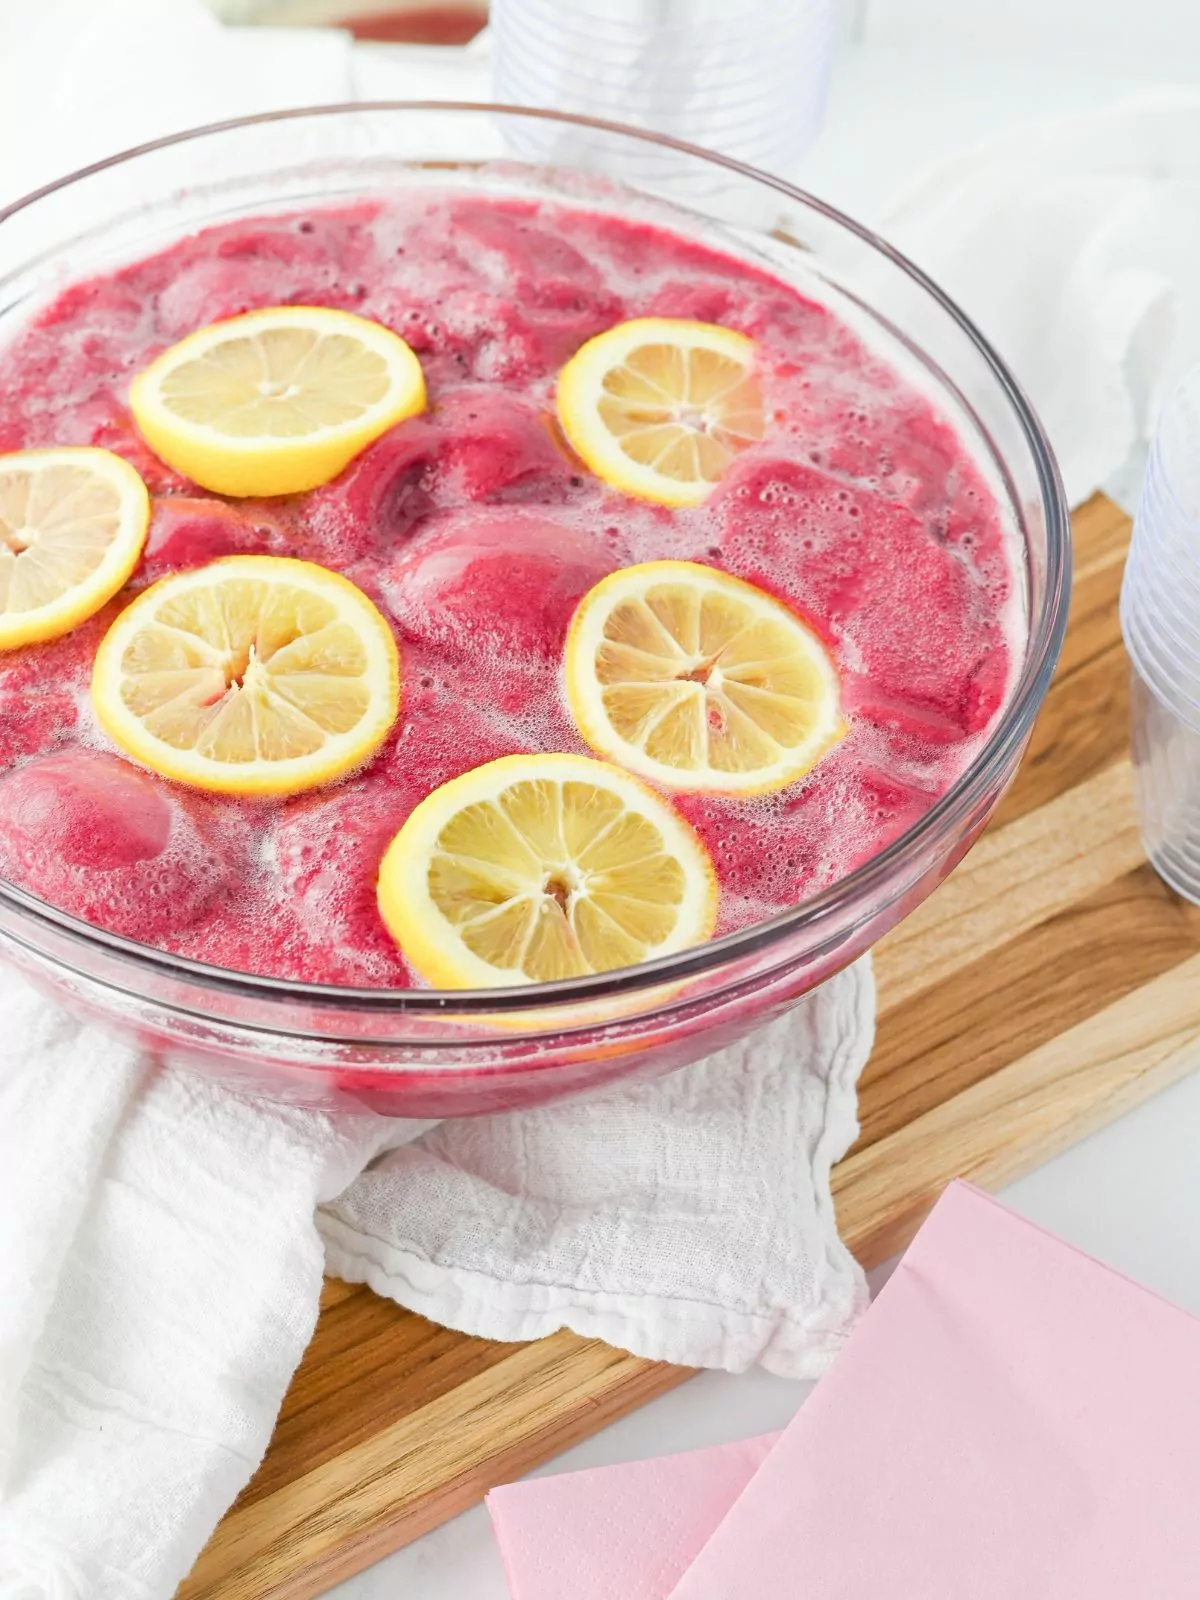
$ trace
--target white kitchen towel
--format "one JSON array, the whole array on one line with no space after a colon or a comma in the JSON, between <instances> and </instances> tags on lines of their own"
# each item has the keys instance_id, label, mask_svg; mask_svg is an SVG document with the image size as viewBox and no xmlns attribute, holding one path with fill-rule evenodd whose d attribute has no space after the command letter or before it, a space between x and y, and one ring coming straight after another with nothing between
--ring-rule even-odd
<instances>
[{"instance_id":1,"label":"white kitchen towel","mask_svg":"<svg viewBox=\"0 0 1200 1600\"><path fill-rule=\"evenodd\" d=\"M863 1276L836 1234L828 1172L856 1135L855 1081L870 1049L875 1002L869 963L861 961L758 1034L670 1077L539 1111L439 1125L395 1123L359 1110L331 1113L262 1104L178 1068L158 1068L96 1026L68 1018L3 967L0 974L0 1600L167 1600L263 1455L284 1391L315 1326L326 1243L332 1268L438 1320L483 1336L518 1340L566 1327L666 1360L741 1368L756 1362L806 1378L822 1370L867 1302ZM378 1152L416 1138L371 1167Z\"/></svg>"},{"instance_id":2,"label":"white kitchen towel","mask_svg":"<svg viewBox=\"0 0 1200 1600\"><path fill-rule=\"evenodd\" d=\"M285 1389L315 1323L324 1265L314 1207L343 1190L384 1141L388 1124L372 1116L338 1117L254 1104L182 1071L158 1070L133 1048L64 1014L0 967L0 1595L5 1600L154 1600L171 1595L264 1452Z\"/></svg>"},{"instance_id":3,"label":"white kitchen towel","mask_svg":"<svg viewBox=\"0 0 1200 1600\"><path fill-rule=\"evenodd\" d=\"M500 1339L534 1339L564 1326L655 1359L741 1371L756 1363L789 1377L814 1378L824 1370L865 1301L862 1274L838 1239L829 1186L830 1169L856 1136L855 1085L870 1046L874 1008L870 966L864 961L817 990L796 1010L701 1063L656 1082L615 1089L595 1099L532 1111L448 1122L380 1160L319 1217L330 1269L339 1278L361 1282L432 1319Z\"/></svg>"},{"instance_id":4,"label":"white kitchen towel","mask_svg":"<svg viewBox=\"0 0 1200 1600\"><path fill-rule=\"evenodd\" d=\"M1009 363L1042 417L1059 460L1070 502L1077 504L1102 485L1128 505L1134 502L1161 398L1183 371L1200 359L1200 94L1165 89L1143 94L1102 110L1032 123L952 156L908 187L881 219L881 231L961 303Z\"/></svg>"}]
</instances>

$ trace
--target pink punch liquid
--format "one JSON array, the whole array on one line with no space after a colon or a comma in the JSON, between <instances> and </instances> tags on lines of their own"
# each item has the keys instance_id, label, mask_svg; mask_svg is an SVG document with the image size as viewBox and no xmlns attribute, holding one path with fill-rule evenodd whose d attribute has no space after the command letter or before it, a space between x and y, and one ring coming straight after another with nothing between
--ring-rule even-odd
<instances>
[{"instance_id":1,"label":"pink punch liquid","mask_svg":"<svg viewBox=\"0 0 1200 1600\"><path fill-rule=\"evenodd\" d=\"M405 677L401 719L378 758L340 786L283 801L249 803L188 792L115 756L92 721L88 694L92 657L121 600L60 641L0 656L0 873L99 927L219 966L293 979L372 986L415 981L375 910L375 874L383 848L421 797L466 769L509 752L585 752L559 683L564 636L575 604L607 571L664 557L710 563L783 598L821 631L840 666L849 734L806 778L765 798L675 797L717 862L722 933L791 907L880 851L957 779L1001 707L1022 642L1017 582L998 504L951 425L829 310L748 264L648 224L556 205L420 189L366 205L219 226L126 269L71 287L0 355L0 450L93 443L120 452L142 473L156 501L148 548L131 589L230 552L297 556L344 572L377 602L395 627ZM159 462L135 434L126 403L130 378L164 347L218 318L284 302L338 306L389 325L413 346L425 369L431 409L380 439L331 484L294 499L228 503L206 495ZM722 323L757 340L770 422L765 440L743 454L703 508L673 512L610 491L569 454L552 419L555 374L585 339L626 319L650 314Z\"/></svg>"}]
</instances>

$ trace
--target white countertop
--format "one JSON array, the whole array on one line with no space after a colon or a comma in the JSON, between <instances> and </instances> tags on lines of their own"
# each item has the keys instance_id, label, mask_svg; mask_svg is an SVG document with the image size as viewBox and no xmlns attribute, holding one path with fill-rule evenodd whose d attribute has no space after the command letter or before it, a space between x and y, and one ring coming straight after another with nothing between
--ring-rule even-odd
<instances>
[{"instance_id":1,"label":"white countertop","mask_svg":"<svg viewBox=\"0 0 1200 1600\"><path fill-rule=\"evenodd\" d=\"M803 185L870 224L902 185L937 159L1033 116L1101 107L1144 85L1145 81L1057 62L874 47L848 49L837 67L826 131L801 172ZM1037 1222L1197 1314L1200 1308L1200 1074L1162 1095L1003 1193L1008 1203ZM645 1407L548 1465L545 1471L570 1470L741 1438L783 1426L809 1389L756 1371L741 1377L709 1372ZM507 1592L485 1511L480 1506L334 1590L337 1600L506 1600Z\"/></svg>"}]
</instances>

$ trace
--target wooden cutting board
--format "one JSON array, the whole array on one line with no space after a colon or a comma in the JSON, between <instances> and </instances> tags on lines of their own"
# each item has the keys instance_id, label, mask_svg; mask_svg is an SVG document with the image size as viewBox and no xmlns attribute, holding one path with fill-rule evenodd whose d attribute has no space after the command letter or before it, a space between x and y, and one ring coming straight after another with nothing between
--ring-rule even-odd
<instances>
[{"instance_id":1,"label":"wooden cutting board","mask_svg":"<svg viewBox=\"0 0 1200 1600\"><path fill-rule=\"evenodd\" d=\"M994 1188L1020 1175L1179 1077L1200 1061L1200 911L1172 896L1143 861L1133 809L1127 746L1127 668L1118 627L1117 598L1130 524L1114 505L1097 496L1074 518L1076 569L1071 622L1064 655L1021 772L990 830L949 880L876 949L880 1031L861 1091L862 1137L834 1175L840 1225L864 1265L874 1266L904 1245L945 1183L957 1175ZM179 1592L189 1600L256 1600L313 1596L478 1501L490 1486L519 1475L691 1375L563 1333L530 1345L497 1345L439 1329L360 1288L330 1282L314 1340L291 1387L267 1458Z\"/></svg>"}]
</instances>

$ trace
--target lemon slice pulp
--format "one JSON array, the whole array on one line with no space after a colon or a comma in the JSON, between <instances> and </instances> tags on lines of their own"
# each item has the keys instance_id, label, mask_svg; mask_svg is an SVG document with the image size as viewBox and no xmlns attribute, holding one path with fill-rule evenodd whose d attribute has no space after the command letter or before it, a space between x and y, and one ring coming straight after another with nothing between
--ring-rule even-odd
<instances>
[{"instance_id":1,"label":"lemon slice pulp","mask_svg":"<svg viewBox=\"0 0 1200 1600\"><path fill-rule=\"evenodd\" d=\"M236 497L285 495L307 491L331 480L362 450L388 429L425 408L426 394L421 364L407 343L382 325L349 313L321 307L288 306L257 311L203 328L161 354L131 385L130 404L138 429L162 460L207 490Z\"/></svg>"},{"instance_id":2,"label":"lemon slice pulp","mask_svg":"<svg viewBox=\"0 0 1200 1600\"><path fill-rule=\"evenodd\" d=\"M712 862L692 829L665 801L626 773L585 757L550 754L506 757L479 767L437 789L416 807L387 850L381 865L377 893L382 918L413 967L432 984L446 988L503 986L566 979L633 964L701 942L713 932L718 890Z\"/></svg>"},{"instance_id":3,"label":"lemon slice pulp","mask_svg":"<svg viewBox=\"0 0 1200 1600\"><path fill-rule=\"evenodd\" d=\"M247 795L286 794L328 783L364 762L381 745L399 710L399 662L395 641L385 620L362 591L337 574L301 560L237 555L165 579L137 598L114 623L97 652L91 689L98 721L118 746L140 763L174 780L211 791Z\"/></svg>"},{"instance_id":4,"label":"lemon slice pulp","mask_svg":"<svg viewBox=\"0 0 1200 1600\"><path fill-rule=\"evenodd\" d=\"M762 391L755 371L755 346L748 337L720 326L676 319L648 318L623 323L587 341L558 376L557 409L563 431L586 465L609 485L634 496L677 508L703 503L736 455L764 436Z\"/></svg>"},{"instance_id":5,"label":"lemon slice pulp","mask_svg":"<svg viewBox=\"0 0 1200 1600\"><path fill-rule=\"evenodd\" d=\"M100 448L63 448L0 454L0 651L61 636L100 610L124 586L140 559L150 519L150 498L141 477L123 458Z\"/></svg>"},{"instance_id":6,"label":"lemon slice pulp","mask_svg":"<svg viewBox=\"0 0 1200 1600\"><path fill-rule=\"evenodd\" d=\"M569 632L564 660L568 701L583 738L593 749L632 770L673 788L751 794L783 787L808 771L844 733L837 671L818 635L784 605L743 580L695 563L659 561L623 569L604 578L580 602Z\"/></svg>"}]
</instances>

